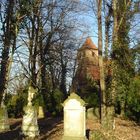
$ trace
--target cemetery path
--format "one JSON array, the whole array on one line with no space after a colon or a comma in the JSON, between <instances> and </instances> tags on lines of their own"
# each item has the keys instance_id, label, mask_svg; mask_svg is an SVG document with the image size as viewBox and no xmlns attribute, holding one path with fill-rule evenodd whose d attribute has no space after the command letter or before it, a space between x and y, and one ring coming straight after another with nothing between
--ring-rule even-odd
<instances>
[{"instance_id":1,"label":"cemetery path","mask_svg":"<svg viewBox=\"0 0 140 140\"><path fill-rule=\"evenodd\" d=\"M38 121L40 133L39 137L38 137L34 140L52 140L54 138L56 140L60 140L62 135L61 133L63 132L62 128L63 128L62 118L45 118L43 119L39 119ZM20 119L9 119L10 126L10 130L6 132L0 133L0 140L22 140L26 139L22 136L21 128L22 122L22 118L18 118Z\"/></svg>"},{"instance_id":2,"label":"cemetery path","mask_svg":"<svg viewBox=\"0 0 140 140\"><path fill-rule=\"evenodd\" d=\"M43 119L40 119L39 122L40 136L34 140L61 140L63 133L63 123L62 118L47 118ZM131 121L125 120L118 118L116 118L116 128L113 133L117 139L118 140L140 140L140 126ZM21 126L22 120L21 118L19 119L9 119L10 125L11 130L7 132L0 133L0 140L24 140L24 139L21 134ZM87 120L86 125L88 131L86 132L97 130L101 131L100 130L100 123L96 120ZM110 134L105 134L108 135Z\"/></svg>"}]
</instances>

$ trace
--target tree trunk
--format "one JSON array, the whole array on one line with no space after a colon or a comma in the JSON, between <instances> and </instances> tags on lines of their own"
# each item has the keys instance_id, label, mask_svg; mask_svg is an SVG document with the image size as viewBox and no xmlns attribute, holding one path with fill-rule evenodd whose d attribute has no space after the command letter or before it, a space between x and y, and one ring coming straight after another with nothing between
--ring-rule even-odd
<instances>
[{"instance_id":1,"label":"tree trunk","mask_svg":"<svg viewBox=\"0 0 140 140\"><path fill-rule=\"evenodd\" d=\"M66 76L67 72L66 68L67 66L66 65L68 64L62 64L67 62L62 62L63 60L61 62L62 67L61 65L62 68L61 77L60 89L64 95L64 98L68 97L67 96L66 83Z\"/></svg>"},{"instance_id":2,"label":"tree trunk","mask_svg":"<svg viewBox=\"0 0 140 140\"><path fill-rule=\"evenodd\" d=\"M114 129L115 127L115 123L114 119L115 111L114 107L116 94L116 67L117 69L115 62L115 60L113 56L112 58L111 62L112 74L111 89L111 93L109 94L110 102L107 107L108 113L107 111L108 115L107 113L108 127L110 129ZM113 27L113 31L112 46L112 53L114 57L115 54L114 51L114 50L117 44L117 36L118 38L117 31L117 0L113 0L113 20L114 18Z\"/></svg>"},{"instance_id":3,"label":"tree trunk","mask_svg":"<svg viewBox=\"0 0 140 140\"><path fill-rule=\"evenodd\" d=\"M14 2L11 0L9 0L8 5L6 12L5 25L3 25L4 38L3 42L4 46L3 47L2 54L1 58L2 58L1 62L0 73L0 102L2 102L3 95L5 91L6 87L8 74L9 60L9 53L11 44L12 36L12 22L13 12Z\"/></svg>"},{"instance_id":4,"label":"tree trunk","mask_svg":"<svg viewBox=\"0 0 140 140\"><path fill-rule=\"evenodd\" d=\"M109 35L110 23L111 25L110 21L110 17L111 13L107 13L107 16L105 18L105 59L108 60L108 57L109 53L108 55L109 51L108 53L109 45ZM108 11L109 11L109 10L108 9Z\"/></svg>"},{"instance_id":5,"label":"tree trunk","mask_svg":"<svg viewBox=\"0 0 140 140\"><path fill-rule=\"evenodd\" d=\"M117 0L113 0L113 20L114 18L113 27L113 32L112 47L112 55L113 53L112 60L112 80L111 87L112 91L111 92L112 100L112 104L114 104L115 100L114 102L116 94L116 93L115 89L116 91L115 87L116 89L116 78L115 80L116 76L116 68L117 70L115 63L115 58L114 60L115 56L114 58L115 52L114 51L117 46L117 40L118 36L117 25L118 24L117 17Z\"/></svg>"},{"instance_id":6,"label":"tree trunk","mask_svg":"<svg viewBox=\"0 0 140 140\"><path fill-rule=\"evenodd\" d=\"M98 0L98 51L99 59L100 75L100 86L101 102L101 123L103 127L104 127L106 115L106 110L105 103L106 105L105 94L105 86L104 71L103 59L102 52L102 19L101 15L102 5L102 0Z\"/></svg>"}]
</instances>

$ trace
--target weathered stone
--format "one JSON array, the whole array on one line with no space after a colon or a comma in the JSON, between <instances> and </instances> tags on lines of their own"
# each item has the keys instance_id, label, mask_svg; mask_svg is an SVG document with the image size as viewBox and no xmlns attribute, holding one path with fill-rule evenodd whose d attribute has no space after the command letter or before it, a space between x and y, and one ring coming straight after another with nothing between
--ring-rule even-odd
<instances>
[{"instance_id":1,"label":"weathered stone","mask_svg":"<svg viewBox=\"0 0 140 140\"><path fill-rule=\"evenodd\" d=\"M22 127L22 132L25 136L30 137L35 137L39 135L39 130L37 120L37 113L36 108L30 105L27 105L24 109L25 115L23 116Z\"/></svg>"},{"instance_id":2,"label":"weathered stone","mask_svg":"<svg viewBox=\"0 0 140 140\"><path fill-rule=\"evenodd\" d=\"M75 77L74 77L72 85L72 89L70 90L75 91L79 91L80 89L80 93L79 93L81 97L85 97L84 94L86 93L82 93L83 88L88 88L88 87L87 83L89 82L89 78L86 77L90 77L90 79L97 81L99 80L99 72L98 55L98 49L89 37L88 37L82 46L82 47L77 50L78 54L77 52L77 63L78 65Z\"/></svg>"},{"instance_id":3,"label":"weathered stone","mask_svg":"<svg viewBox=\"0 0 140 140\"><path fill-rule=\"evenodd\" d=\"M10 130L10 128L8 120L8 115L6 106L2 105L4 106L0 107L0 132L2 132Z\"/></svg>"},{"instance_id":4,"label":"weathered stone","mask_svg":"<svg viewBox=\"0 0 140 140\"><path fill-rule=\"evenodd\" d=\"M38 118L44 118L44 114L43 107L41 106L39 106L38 111Z\"/></svg>"},{"instance_id":5,"label":"weathered stone","mask_svg":"<svg viewBox=\"0 0 140 140\"><path fill-rule=\"evenodd\" d=\"M64 135L62 139L65 140L86 140L86 135L85 118L85 103L77 94L73 93L68 97L69 98L65 100L63 104L64 108Z\"/></svg>"},{"instance_id":6,"label":"weathered stone","mask_svg":"<svg viewBox=\"0 0 140 140\"><path fill-rule=\"evenodd\" d=\"M35 94L37 90L35 89L31 86L29 86L28 93L28 100L27 98L28 102L28 105L32 105L32 98L33 100L34 94Z\"/></svg>"},{"instance_id":7,"label":"weathered stone","mask_svg":"<svg viewBox=\"0 0 140 140\"><path fill-rule=\"evenodd\" d=\"M32 105L32 100L36 91L32 86L30 86L28 92L28 103L26 107L24 107L24 111L25 113L23 117L22 126L22 132L25 136L33 138L39 135L39 130L37 120L37 109L33 106Z\"/></svg>"}]
</instances>

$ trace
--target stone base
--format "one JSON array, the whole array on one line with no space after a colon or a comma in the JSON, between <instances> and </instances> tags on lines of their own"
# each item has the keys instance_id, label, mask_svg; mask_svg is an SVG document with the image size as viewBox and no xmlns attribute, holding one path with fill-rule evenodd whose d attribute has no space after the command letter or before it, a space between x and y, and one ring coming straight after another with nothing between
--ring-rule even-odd
<instances>
[{"instance_id":1,"label":"stone base","mask_svg":"<svg viewBox=\"0 0 140 140\"><path fill-rule=\"evenodd\" d=\"M24 135L30 137L35 137L39 135L38 125L31 125L33 126L29 125L31 126L28 125L24 126L26 125L22 126L22 130Z\"/></svg>"},{"instance_id":2,"label":"stone base","mask_svg":"<svg viewBox=\"0 0 140 140\"><path fill-rule=\"evenodd\" d=\"M63 136L62 140L87 140L87 138L85 137L79 137L67 136Z\"/></svg>"},{"instance_id":3,"label":"stone base","mask_svg":"<svg viewBox=\"0 0 140 140\"><path fill-rule=\"evenodd\" d=\"M5 107L1 107L0 110L0 132L2 132L10 130L10 128L8 120L8 115L6 107L4 106Z\"/></svg>"},{"instance_id":4,"label":"stone base","mask_svg":"<svg viewBox=\"0 0 140 140\"><path fill-rule=\"evenodd\" d=\"M36 108L31 105L29 105L24 108L25 114L23 117L22 128L23 135L24 135L28 137L35 137L39 135L39 130L37 120L37 113Z\"/></svg>"}]
</instances>

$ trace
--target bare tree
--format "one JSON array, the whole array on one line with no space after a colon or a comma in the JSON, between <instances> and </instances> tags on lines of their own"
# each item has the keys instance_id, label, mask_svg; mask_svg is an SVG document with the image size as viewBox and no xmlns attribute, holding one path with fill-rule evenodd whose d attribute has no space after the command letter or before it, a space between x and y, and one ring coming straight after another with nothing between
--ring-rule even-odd
<instances>
[{"instance_id":1,"label":"bare tree","mask_svg":"<svg viewBox=\"0 0 140 140\"><path fill-rule=\"evenodd\" d=\"M14 15L15 5L15 1L11 0L6 2L8 3L7 4L3 3L3 5L7 6L5 8L5 13L1 13L2 30L3 34L2 40L3 44L2 49L1 63L0 70L0 102L1 102L3 94L4 94L8 80L9 75L12 61L12 58L15 50L16 44L16 32L17 34L16 28L17 30L16 21L16 16ZM10 50L11 52L11 59L10 56Z\"/></svg>"}]
</instances>

